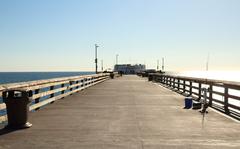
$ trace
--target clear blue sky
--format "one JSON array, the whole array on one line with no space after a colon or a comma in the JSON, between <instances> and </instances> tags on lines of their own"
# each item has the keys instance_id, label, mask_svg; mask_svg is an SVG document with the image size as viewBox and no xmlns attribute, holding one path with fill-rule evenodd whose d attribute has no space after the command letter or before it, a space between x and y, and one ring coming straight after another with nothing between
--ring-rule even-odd
<instances>
[{"instance_id":1,"label":"clear blue sky","mask_svg":"<svg viewBox=\"0 0 240 149\"><path fill-rule=\"evenodd\" d=\"M94 70L94 43L100 44L99 53L99 59L103 59L105 68L114 66L115 60L115 55L119 53L119 63L146 63L149 68L156 68L157 59L165 57L167 70L204 70L208 53L210 53L210 70L240 70L240 0L0 0L0 71L75 71Z\"/></svg>"}]
</instances>

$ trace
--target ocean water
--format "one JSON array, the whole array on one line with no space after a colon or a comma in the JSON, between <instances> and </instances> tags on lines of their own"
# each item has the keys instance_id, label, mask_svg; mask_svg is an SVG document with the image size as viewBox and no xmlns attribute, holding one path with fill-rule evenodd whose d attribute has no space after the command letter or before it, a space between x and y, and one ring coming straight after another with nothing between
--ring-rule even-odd
<instances>
[{"instance_id":1,"label":"ocean water","mask_svg":"<svg viewBox=\"0 0 240 149\"><path fill-rule=\"evenodd\" d=\"M48 79L55 78L63 77L76 76L85 75L94 74L94 72L0 72L0 85L2 84L11 83L22 82L38 80Z\"/></svg>"},{"instance_id":2,"label":"ocean water","mask_svg":"<svg viewBox=\"0 0 240 149\"><path fill-rule=\"evenodd\" d=\"M63 77L76 76L83 75L94 74L94 72L0 72L0 85L3 84L10 83L23 82L30 81L47 79ZM165 73L169 75L182 76L192 77L201 78L214 79L218 80L222 80L231 81L240 82L240 71L182 71L180 72L168 71Z\"/></svg>"}]
</instances>

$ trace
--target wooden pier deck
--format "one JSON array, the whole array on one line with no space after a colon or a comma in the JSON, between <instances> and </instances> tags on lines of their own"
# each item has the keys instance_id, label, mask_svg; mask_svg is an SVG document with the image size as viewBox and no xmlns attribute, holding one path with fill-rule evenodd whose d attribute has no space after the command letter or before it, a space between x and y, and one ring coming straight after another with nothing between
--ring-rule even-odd
<instances>
[{"instance_id":1,"label":"wooden pier deck","mask_svg":"<svg viewBox=\"0 0 240 149\"><path fill-rule=\"evenodd\" d=\"M135 76L125 76L115 79L106 81L60 100L36 112L30 113L30 117L29 121L33 124L33 128L9 132L5 130L0 130L0 149L30 149L34 148L65 149L156 149L165 148L196 149L200 148L215 149L240 148L240 124L212 110L206 116L204 127L202 127L202 117L198 111L183 109L183 101L184 97L172 91L160 86L147 81L148 80Z\"/></svg>"}]
</instances>

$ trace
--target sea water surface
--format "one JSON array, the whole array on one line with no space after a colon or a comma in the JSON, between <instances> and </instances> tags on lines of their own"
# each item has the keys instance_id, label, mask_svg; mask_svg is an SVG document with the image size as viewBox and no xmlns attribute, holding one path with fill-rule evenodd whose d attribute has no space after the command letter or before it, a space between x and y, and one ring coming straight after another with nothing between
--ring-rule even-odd
<instances>
[{"instance_id":1,"label":"sea water surface","mask_svg":"<svg viewBox=\"0 0 240 149\"><path fill-rule=\"evenodd\" d=\"M94 74L94 72L89 72L83 71L81 72L0 72L0 85L2 84L11 83L24 82L28 81L41 80L55 78L63 77L76 76L83 75ZM240 71L178 71L180 72L172 71L166 71L166 74L170 75L181 76L193 77L200 78L212 79L229 81L240 82Z\"/></svg>"},{"instance_id":2,"label":"sea water surface","mask_svg":"<svg viewBox=\"0 0 240 149\"><path fill-rule=\"evenodd\" d=\"M94 72L88 72L84 71L86 72L0 72L0 86L1 84L12 83L23 82L30 81L41 80L55 78L65 77L76 76L85 75L94 74Z\"/></svg>"}]
</instances>

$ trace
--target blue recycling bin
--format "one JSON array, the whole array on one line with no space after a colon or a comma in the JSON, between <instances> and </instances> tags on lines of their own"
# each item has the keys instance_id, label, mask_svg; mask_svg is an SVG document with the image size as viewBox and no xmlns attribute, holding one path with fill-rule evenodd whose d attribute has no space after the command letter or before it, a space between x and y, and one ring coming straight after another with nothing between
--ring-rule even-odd
<instances>
[{"instance_id":1,"label":"blue recycling bin","mask_svg":"<svg viewBox=\"0 0 240 149\"><path fill-rule=\"evenodd\" d=\"M192 97L186 97L185 100L185 105L184 109L188 109L192 108L193 101Z\"/></svg>"}]
</instances>

